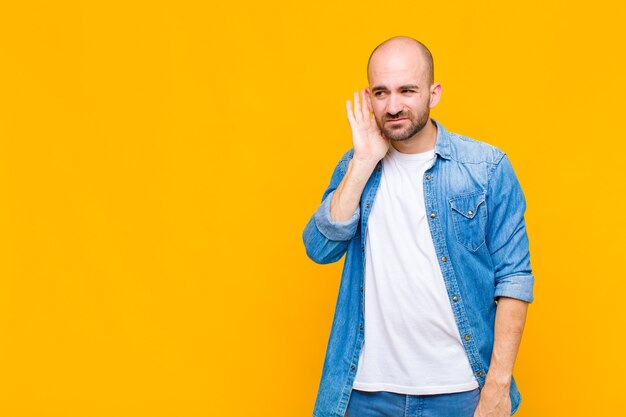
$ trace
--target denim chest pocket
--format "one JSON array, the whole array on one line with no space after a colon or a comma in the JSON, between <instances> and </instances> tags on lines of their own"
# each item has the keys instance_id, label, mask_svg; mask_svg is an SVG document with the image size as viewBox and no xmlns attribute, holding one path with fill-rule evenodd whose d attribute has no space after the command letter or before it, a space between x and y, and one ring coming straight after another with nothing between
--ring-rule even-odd
<instances>
[{"instance_id":1,"label":"denim chest pocket","mask_svg":"<svg viewBox=\"0 0 626 417\"><path fill-rule=\"evenodd\" d=\"M451 209L451 215L456 236L458 242L471 251L476 251L485 243L486 235L485 231L486 229L487 211L485 199L486 194L483 190L470 193L466 193L449 197L449 202Z\"/></svg>"}]
</instances>

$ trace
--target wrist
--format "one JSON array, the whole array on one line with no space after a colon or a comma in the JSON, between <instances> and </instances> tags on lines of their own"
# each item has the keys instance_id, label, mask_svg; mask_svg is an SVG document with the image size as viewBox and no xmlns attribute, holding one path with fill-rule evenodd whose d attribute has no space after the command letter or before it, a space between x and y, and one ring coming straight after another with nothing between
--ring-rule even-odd
<instances>
[{"instance_id":1,"label":"wrist","mask_svg":"<svg viewBox=\"0 0 626 417\"><path fill-rule=\"evenodd\" d=\"M349 168L362 172L371 173L375 168L379 160L380 159L375 159L367 158L363 159L359 157L355 156L349 161Z\"/></svg>"},{"instance_id":2,"label":"wrist","mask_svg":"<svg viewBox=\"0 0 626 417\"><path fill-rule=\"evenodd\" d=\"M485 383L488 384L493 384L502 387L510 387L512 379L511 373L503 372L498 372L494 370L489 370L486 376Z\"/></svg>"}]
</instances>

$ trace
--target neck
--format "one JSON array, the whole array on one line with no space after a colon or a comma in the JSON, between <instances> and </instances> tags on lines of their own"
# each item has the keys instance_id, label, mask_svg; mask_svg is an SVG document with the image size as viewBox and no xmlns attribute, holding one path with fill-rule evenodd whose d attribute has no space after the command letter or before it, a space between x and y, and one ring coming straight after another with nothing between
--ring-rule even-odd
<instances>
[{"instance_id":1,"label":"neck","mask_svg":"<svg viewBox=\"0 0 626 417\"><path fill-rule=\"evenodd\" d=\"M429 117L428 121L422 130L417 133L412 137L403 141L390 141L393 147L400 152L409 154L414 153L422 153L434 149L437 136L437 128L434 122Z\"/></svg>"}]
</instances>

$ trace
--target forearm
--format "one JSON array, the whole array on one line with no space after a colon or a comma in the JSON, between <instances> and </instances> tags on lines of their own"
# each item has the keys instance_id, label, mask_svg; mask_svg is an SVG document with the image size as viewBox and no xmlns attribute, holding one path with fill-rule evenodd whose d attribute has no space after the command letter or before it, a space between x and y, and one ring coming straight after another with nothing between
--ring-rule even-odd
<instances>
[{"instance_id":1,"label":"forearm","mask_svg":"<svg viewBox=\"0 0 626 417\"><path fill-rule=\"evenodd\" d=\"M494 343L489 371L486 377L486 383L494 383L498 385L507 387L510 386L514 364L521 341L527 313L528 303L514 298L504 297L500 297L497 305L495 322L494 337Z\"/></svg>"},{"instance_id":2,"label":"forearm","mask_svg":"<svg viewBox=\"0 0 626 417\"><path fill-rule=\"evenodd\" d=\"M330 206L330 216L333 221L343 221L351 218L357 207L360 201L362 193L367 182L376 165L376 162L362 162L352 158L350 161L345 175L335 191Z\"/></svg>"}]
</instances>

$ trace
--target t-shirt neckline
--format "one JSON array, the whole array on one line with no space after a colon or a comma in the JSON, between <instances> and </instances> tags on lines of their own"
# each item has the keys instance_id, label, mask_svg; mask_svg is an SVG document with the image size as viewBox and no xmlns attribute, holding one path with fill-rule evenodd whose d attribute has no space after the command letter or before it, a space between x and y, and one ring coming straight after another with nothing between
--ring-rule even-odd
<instances>
[{"instance_id":1,"label":"t-shirt neckline","mask_svg":"<svg viewBox=\"0 0 626 417\"><path fill-rule=\"evenodd\" d=\"M391 144L389 148L388 154L390 158L402 161L425 161L430 159L434 156L435 152L434 148L423 152L417 153L403 153L394 148Z\"/></svg>"}]
</instances>

